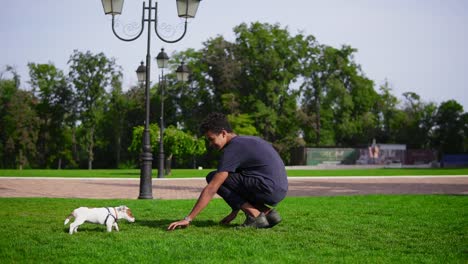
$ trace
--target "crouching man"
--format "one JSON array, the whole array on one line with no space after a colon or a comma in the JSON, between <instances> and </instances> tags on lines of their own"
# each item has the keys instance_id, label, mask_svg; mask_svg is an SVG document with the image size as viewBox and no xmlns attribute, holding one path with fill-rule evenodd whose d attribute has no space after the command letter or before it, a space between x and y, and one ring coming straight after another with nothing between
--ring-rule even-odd
<instances>
[{"instance_id":1,"label":"crouching man","mask_svg":"<svg viewBox=\"0 0 468 264\"><path fill-rule=\"evenodd\" d=\"M210 173L206 178L208 183L201 193L191 212L182 220L174 222L168 226L168 230L173 230L178 227L185 227L206 207L216 193L222 197L232 209L231 213L221 220L221 224L228 224L235 219L241 209L247 217L242 227L269 228L278 224L282 219L279 214L273 207L285 198L288 188L288 182L284 164L282 160L271 144L258 137L250 136L239 136L234 133L226 117L219 113L213 113L205 118L200 127L200 132L205 135L212 147L222 151L217 170Z\"/></svg>"}]
</instances>

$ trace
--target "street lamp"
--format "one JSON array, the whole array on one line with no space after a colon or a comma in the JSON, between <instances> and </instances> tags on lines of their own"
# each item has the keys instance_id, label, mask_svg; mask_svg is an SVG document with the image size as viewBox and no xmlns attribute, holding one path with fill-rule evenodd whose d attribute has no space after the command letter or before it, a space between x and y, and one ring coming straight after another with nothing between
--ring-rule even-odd
<instances>
[{"instance_id":1,"label":"street lamp","mask_svg":"<svg viewBox=\"0 0 468 264\"><path fill-rule=\"evenodd\" d=\"M137 75L138 82L143 84L145 82L146 76L146 66L145 66L143 61L142 61L140 66L138 67L136 71Z\"/></svg>"},{"instance_id":2,"label":"street lamp","mask_svg":"<svg viewBox=\"0 0 468 264\"><path fill-rule=\"evenodd\" d=\"M160 122L159 155L158 178L164 178L165 156L163 138L165 128L164 121L164 96L166 85L166 78L164 74L164 69L168 67L169 56L164 52L164 48L162 48L160 53L158 54L156 58L158 66L161 70L160 85L161 99L161 111ZM178 81L185 82L188 80L189 70L187 66L185 66L183 61L176 71Z\"/></svg>"},{"instance_id":3,"label":"street lamp","mask_svg":"<svg viewBox=\"0 0 468 264\"><path fill-rule=\"evenodd\" d=\"M189 78L189 74L190 74L188 67L184 64L184 61L182 61L180 66L176 69L177 79L180 81L187 82Z\"/></svg>"},{"instance_id":4,"label":"street lamp","mask_svg":"<svg viewBox=\"0 0 468 264\"><path fill-rule=\"evenodd\" d=\"M167 43L174 43L179 41L184 37L187 30L187 22L188 18L194 18L201 0L176 0L178 16L185 19L184 31L180 37L174 40L167 40L160 35L157 28L158 4L156 1L154 8L152 5L152 0L149 0L149 4L146 8L146 2L143 2L141 24L141 30L135 37L127 39L119 36L115 30L115 15L121 14L123 6L124 0L102 0L103 9L106 15L112 15L112 31L117 38L124 41L133 41L139 38L144 31L145 23L146 21L148 27L147 42L145 89L145 107L146 111L145 126L143 134L143 143L142 152L140 156L141 163L140 178L140 188L139 199L152 199L152 178L151 174L152 164L152 157L150 141L149 122L150 100L149 96L150 84L150 66L151 58L150 53L151 27L151 23L154 23L154 29L158 38ZM139 76L143 78L143 72L139 72Z\"/></svg>"},{"instance_id":5,"label":"street lamp","mask_svg":"<svg viewBox=\"0 0 468 264\"><path fill-rule=\"evenodd\" d=\"M161 96L161 104L160 129L159 152L158 178L163 178L164 176L164 162L165 158L164 151L163 137L164 131L164 92L165 84L164 69L168 67L168 63L169 59L168 55L165 53L163 48L162 48L160 53L158 54L156 58L158 66L161 70L160 86Z\"/></svg>"}]
</instances>

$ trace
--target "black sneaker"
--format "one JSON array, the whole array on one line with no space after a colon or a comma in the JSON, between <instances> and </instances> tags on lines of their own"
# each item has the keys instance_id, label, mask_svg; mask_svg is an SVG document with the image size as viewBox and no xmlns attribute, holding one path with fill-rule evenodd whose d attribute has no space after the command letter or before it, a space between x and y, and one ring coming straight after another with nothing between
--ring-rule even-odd
<instances>
[{"instance_id":1,"label":"black sneaker","mask_svg":"<svg viewBox=\"0 0 468 264\"><path fill-rule=\"evenodd\" d=\"M244 227L261 228L265 228L269 227L269 223L263 212L257 217L253 217L249 215L246 214L246 219L242 225L239 227Z\"/></svg>"},{"instance_id":2,"label":"black sneaker","mask_svg":"<svg viewBox=\"0 0 468 264\"><path fill-rule=\"evenodd\" d=\"M270 228L276 225L282 221L282 219L278 212L274 209L271 209L269 213L266 216L267 222L268 220L269 226Z\"/></svg>"}]
</instances>

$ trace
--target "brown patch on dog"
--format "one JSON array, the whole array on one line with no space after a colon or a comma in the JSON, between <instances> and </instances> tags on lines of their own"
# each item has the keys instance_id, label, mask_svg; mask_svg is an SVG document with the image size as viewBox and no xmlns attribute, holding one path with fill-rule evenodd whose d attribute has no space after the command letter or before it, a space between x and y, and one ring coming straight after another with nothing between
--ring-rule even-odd
<instances>
[{"instance_id":1,"label":"brown patch on dog","mask_svg":"<svg viewBox=\"0 0 468 264\"><path fill-rule=\"evenodd\" d=\"M130 209L127 209L126 211L127 215L133 218L134 217Z\"/></svg>"}]
</instances>

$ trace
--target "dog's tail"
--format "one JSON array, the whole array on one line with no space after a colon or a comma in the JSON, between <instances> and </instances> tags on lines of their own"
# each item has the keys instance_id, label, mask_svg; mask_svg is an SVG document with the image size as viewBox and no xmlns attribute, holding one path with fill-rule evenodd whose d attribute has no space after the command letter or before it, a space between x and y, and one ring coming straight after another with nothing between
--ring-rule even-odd
<instances>
[{"instance_id":1,"label":"dog's tail","mask_svg":"<svg viewBox=\"0 0 468 264\"><path fill-rule=\"evenodd\" d=\"M70 215L65 219L64 224L65 225L67 225L71 218L74 217L73 211L71 214L70 212Z\"/></svg>"}]
</instances>

